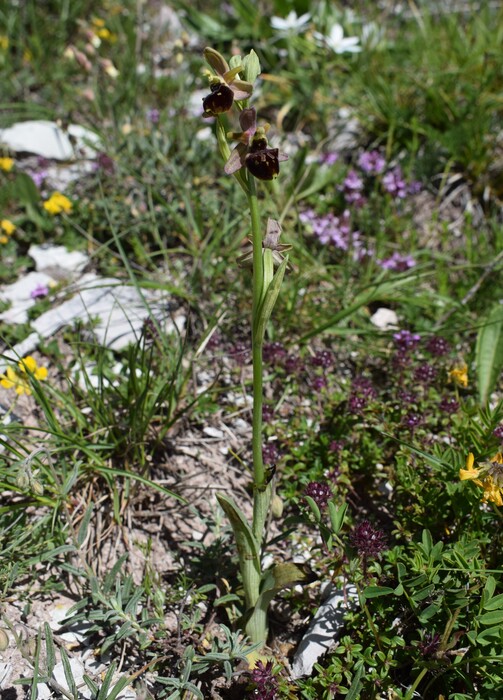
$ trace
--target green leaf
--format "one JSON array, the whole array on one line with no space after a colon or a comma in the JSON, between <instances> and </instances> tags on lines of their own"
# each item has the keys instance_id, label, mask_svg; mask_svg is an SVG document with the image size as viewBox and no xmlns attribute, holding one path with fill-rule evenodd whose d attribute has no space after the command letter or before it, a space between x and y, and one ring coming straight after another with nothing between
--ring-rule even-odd
<instances>
[{"instance_id":1,"label":"green leaf","mask_svg":"<svg viewBox=\"0 0 503 700\"><path fill-rule=\"evenodd\" d=\"M77 543L79 548L81 547L87 537L88 529L91 517L93 512L94 504L91 502L87 508L82 519L79 529L77 533Z\"/></svg>"},{"instance_id":2,"label":"green leaf","mask_svg":"<svg viewBox=\"0 0 503 700\"><path fill-rule=\"evenodd\" d=\"M503 608L503 594L499 594L491 599L483 605L483 609L491 611Z\"/></svg>"},{"instance_id":3,"label":"green leaf","mask_svg":"<svg viewBox=\"0 0 503 700\"><path fill-rule=\"evenodd\" d=\"M240 559L252 559L258 571L260 571L259 547L245 516L232 499L222 494L218 494L217 499L232 526Z\"/></svg>"},{"instance_id":4,"label":"green leaf","mask_svg":"<svg viewBox=\"0 0 503 700\"><path fill-rule=\"evenodd\" d=\"M358 669L355 674L352 681L349 691L346 696L345 695L346 700L357 700L360 696L360 692L362 684L361 682L361 678L364 672L364 665L362 664Z\"/></svg>"},{"instance_id":5,"label":"green leaf","mask_svg":"<svg viewBox=\"0 0 503 700\"><path fill-rule=\"evenodd\" d=\"M304 497L305 501L311 510L315 518L316 523L320 524L321 520L321 513L319 507L312 497L308 496L309 495L304 495Z\"/></svg>"},{"instance_id":6,"label":"green leaf","mask_svg":"<svg viewBox=\"0 0 503 700\"><path fill-rule=\"evenodd\" d=\"M383 596L389 595L393 594L395 589L390 587L372 586L367 586L363 591L363 596L367 599Z\"/></svg>"},{"instance_id":7,"label":"green leaf","mask_svg":"<svg viewBox=\"0 0 503 700\"><path fill-rule=\"evenodd\" d=\"M331 330L332 326L337 326L342 320L351 316L362 307L370 304L376 300L383 301L388 299L396 301L399 296L399 288L414 283L418 285L419 281L422 277L431 276L432 272L424 272L400 276L396 276L393 280L385 281L378 280L373 284L361 291L354 299L353 303L339 311L321 325L316 327L301 337L299 342L303 343L309 339L320 334L324 331Z\"/></svg>"},{"instance_id":8,"label":"green leaf","mask_svg":"<svg viewBox=\"0 0 503 700\"><path fill-rule=\"evenodd\" d=\"M436 604L431 604L424 609L418 617L418 619L422 622L426 621L438 613L440 609L440 606Z\"/></svg>"},{"instance_id":9,"label":"green leaf","mask_svg":"<svg viewBox=\"0 0 503 700\"><path fill-rule=\"evenodd\" d=\"M287 255L276 271L273 278L266 291L262 302L257 312L257 317L255 321L255 339L263 339L266 327L279 294L284 275L288 264L288 257Z\"/></svg>"},{"instance_id":10,"label":"green leaf","mask_svg":"<svg viewBox=\"0 0 503 700\"><path fill-rule=\"evenodd\" d=\"M420 456L434 468L441 470L447 469L450 465L446 462L424 451L419 449L407 441L402 440L391 434L377 428L375 428L376 432L386 437L407 448L412 452Z\"/></svg>"},{"instance_id":11,"label":"green leaf","mask_svg":"<svg viewBox=\"0 0 503 700\"><path fill-rule=\"evenodd\" d=\"M422 542L424 549L424 550L427 555L430 553L433 546L433 542L431 534L429 531L425 529L422 533Z\"/></svg>"},{"instance_id":12,"label":"green leaf","mask_svg":"<svg viewBox=\"0 0 503 700\"><path fill-rule=\"evenodd\" d=\"M64 647L61 647L60 651L63 668L65 679L69 689L72 694L73 698L78 698L79 694L77 688L75 680L68 655Z\"/></svg>"},{"instance_id":13,"label":"green leaf","mask_svg":"<svg viewBox=\"0 0 503 700\"><path fill-rule=\"evenodd\" d=\"M487 628L479 633L476 637L476 641L473 637L476 632L472 631L467 635L472 643L476 642L482 645L486 645L494 642L494 638L501 638L503 633L503 629L501 625L497 625L492 627Z\"/></svg>"},{"instance_id":14,"label":"green leaf","mask_svg":"<svg viewBox=\"0 0 503 700\"><path fill-rule=\"evenodd\" d=\"M412 595L412 599L416 602L422 601L423 600L430 596L433 592L435 588L434 584L431 584L426 587L420 591L417 592Z\"/></svg>"},{"instance_id":15,"label":"green leaf","mask_svg":"<svg viewBox=\"0 0 503 700\"><path fill-rule=\"evenodd\" d=\"M497 303L491 309L483 326L479 329L476 346L475 354L476 370L480 405L486 405L490 396L496 385L499 376L503 368L503 305Z\"/></svg>"},{"instance_id":16,"label":"green leaf","mask_svg":"<svg viewBox=\"0 0 503 700\"><path fill-rule=\"evenodd\" d=\"M56 664L56 654L55 647L53 639L52 631L48 623L44 623L44 631L46 651L46 660L47 672L49 676L52 676L53 671Z\"/></svg>"},{"instance_id":17,"label":"green leaf","mask_svg":"<svg viewBox=\"0 0 503 700\"><path fill-rule=\"evenodd\" d=\"M483 614L477 617L477 621L481 624L488 625L494 625L498 624L503 623L503 610L498 610Z\"/></svg>"},{"instance_id":18,"label":"green leaf","mask_svg":"<svg viewBox=\"0 0 503 700\"><path fill-rule=\"evenodd\" d=\"M488 576L484 589L482 596L482 607L484 607L486 602L490 600L494 594L496 587L496 579L492 576Z\"/></svg>"},{"instance_id":19,"label":"green leaf","mask_svg":"<svg viewBox=\"0 0 503 700\"><path fill-rule=\"evenodd\" d=\"M316 578L308 565L304 564L299 564L291 562L276 564L271 570L274 581L274 590L278 591L284 588L301 583L312 582Z\"/></svg>"},{"instance_id":20,"label":"green leaf","mask_svg":"<svg viewBox=\"0 0 503 700\"><path fill-rule=\"evenodd\" d=\"M337 507L333 501L329 501L328 506L331 524L333 533L337 535L341 530L343 526L346 512L347 510L347 504L343 503L341 506Z\"/></svg>"}]
</instances>

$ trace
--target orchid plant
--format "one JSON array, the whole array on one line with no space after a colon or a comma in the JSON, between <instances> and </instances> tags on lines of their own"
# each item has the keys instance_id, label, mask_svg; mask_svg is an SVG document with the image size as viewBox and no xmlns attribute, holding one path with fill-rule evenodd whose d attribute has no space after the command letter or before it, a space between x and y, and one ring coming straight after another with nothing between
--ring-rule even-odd
<instances>
[{"instance_id":1,"label":"orchid plant","mask_svg":"<svg viewBox=\"0 0 503 700\"><path fill-rule=\"evenodd\" d=\"M262 355L265 330L278 296L284 275L288 265L288 258L283 256L290 246L279 243L281 228L277 221L269 218L263 234L256 180L269 182L278 176L281 162L288 158L279 149L269 147L267 137L269 125L258 125L255 108L247 105L260 70L259 60L253 49L246 57L233 56L229 63L213 48L205 48L204 56L212 71L208 71L210 93L203 100L203 117L216 117L216 132L220 153L225 161L224 172L235 177L246 195L250 215L251 249L241 257L241 262L251 262L253 271L251 320L252 332L253 390L252 446L253 464L253 517L250 523L232 498L220 493L217 498L232 526L237 547L244 594L244 613L241 626L255 644L264 645L267 637L267 611L270 601L278 590L304 580L306 575L302 568L294 564L277 564L267 571L262 571L262 551L267 523L272 501L274 472L264 467L262 452L263 444L262 415L263 387L263 364ZM225 115L237 107L241 132L227 132ZM238 142L231 152L229 140Z\"/></svg>"}]
</instances>

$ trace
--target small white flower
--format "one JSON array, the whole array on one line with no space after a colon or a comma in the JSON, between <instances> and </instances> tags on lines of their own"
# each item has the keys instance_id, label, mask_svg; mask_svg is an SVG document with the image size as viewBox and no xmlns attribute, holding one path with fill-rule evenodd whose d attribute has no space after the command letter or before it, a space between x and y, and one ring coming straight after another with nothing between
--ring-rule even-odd
<instances>
[{"instance_id":1,"label":"small white flower","mask_svg":"<svg viewBox=\"0 0 503 700\"><path fill-rule=\"evenodd\" d=\"M309 12L298 17L296 11L291 11L286 18L284 18L273 16L270 21L272 27L276 30L282 32L299 31L309 22L310 18Z\"/></svg>"},{"instance_id":2,"label":"small white flower","mask_svg":"<svg viewBox=\"0 0 503 700\"><path fill-rule=\"evenodd\" d=\"M355 36L353 37L344 37L344 31L342 26L338 24L334 24L331 29L328 37L318 32L313 33L314 38L321 43L329 47L333 51L338 54L346 52L354 53L362 50L359 44L359 38Z\"/></svg>"}]
</instances>

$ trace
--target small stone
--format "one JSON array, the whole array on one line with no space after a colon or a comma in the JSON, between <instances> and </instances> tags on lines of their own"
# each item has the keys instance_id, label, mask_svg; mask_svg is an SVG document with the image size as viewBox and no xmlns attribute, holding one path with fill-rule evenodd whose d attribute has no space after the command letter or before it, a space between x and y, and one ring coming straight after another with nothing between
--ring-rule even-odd
<instances>
[{"instance_id":1,"label":"small stone","mask_svg":"<svg viewBox=\"0 0 503 700\"><path fill-rule=\"evenodd\" d=\"M297 679L303 676L310 676L314 665L322 655L326 653L332 646L343 627L345 613L356 606L358 598L355 586L348 586L343 590L337 590L320 606L300 643L295 655L292 666L292 678Z\"/></svg>"},{"instance_id":2,"label":"small stone","mask_svg":"<svg viewBox=\"0 0 503 700\"><path fill-rule=\"evenodd\" d=\"M43 244L41 245L31 245L28 251L29 256L34 260L37 271L45 271L50 270L57 278L67 278L69 273L76 273L82 271L89 261L89 257L83 253L78 251L69 251L65 246L57 246L50 244Z\"/></svg>"},{"instance_id":3,"label":"small stone","mask_svg":"<svg viewBox=\"0 0 503 700\"><path fill-rule=\"evenodd\" d=\"M219 439L223 439L224 435L223 431L211 426L208 426L203 428L203 433L207 436L213 438Z\"/></svg>"},{"instance_id":4,"label":"small stone","mask_svg":"<svg viewBox=\"0 0 503 700\"><path fill-rule=\"evenodd\" d=\"M381 330L390 330L398 328L398 317L396 313L392 310L384 307L382 307L377 309L377 310L370 318L371 323L375 326Z\"/></svg>"}]
</instances>

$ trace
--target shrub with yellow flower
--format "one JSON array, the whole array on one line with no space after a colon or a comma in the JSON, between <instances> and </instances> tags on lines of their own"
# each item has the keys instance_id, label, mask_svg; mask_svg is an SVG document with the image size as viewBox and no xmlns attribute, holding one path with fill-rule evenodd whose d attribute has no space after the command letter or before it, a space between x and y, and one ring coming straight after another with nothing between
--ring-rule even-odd
<instances>
[{"instance_id":1,"label":"shrub with yellow flower","mask_svg":"<svg viewBox=\"0 0 503 700\"><path fill-rule=\"evenodd\" d=\"M2 170L5 172L10 172L12 169L14 165L14 161L12 158L8 157L0 157L0 170Z\"/></svg>"},{"instance_id":2,"label":"shrub with yellow flower","mask_svg":"<svg viewBox=\"0 0 503 700\"><path fill-rule=\"evenodd\" d=\"M459 476L460 480L471 480L478 486L483 489L482 501L487 502L491 502L498 506L503 506L503 453L498 452L490 461L481 463L474 469L474 457L473 452L469 454L466 461L466 468L459 471Z\"/></svg>"},{"instance_id":3,"label":"shrub with yellow flower","mask_svg":"<svg viewBox=\"0 0 503 700\"><path fill-rule=\"evenodd\" d=\"M6 219L2 219L0 222L0 244L5 244L9 242L10 237L16 229L16 227L10 220Z\"/></svg>"},{"instance_id":4,"label":"shrub with yellow flower","mask_svg":"<svg viewBox=\"0 0 503 700\"><path fill-rule=\"evenodd\" d=\"M32 356L26 356L19 361L16 370L12 367L8 367L5 374L0 375L0 385L7 389L14 389L17 395L31 395L32 391L30 384L30 379L34 379L38 381L42 381L46 379L48 374L47 368L39 366L36 361Z\"/></svg>"},{"instance_id":5,"label":"shrub with yellow flower","mask_svg":"<svg viewBox=\"0 0 503 700\"><path fill-rule=\"evenodd\" d=\"M70 213L73 207L72 202L64 195L60 192L56 191L43 204L44 209L51 215L56 215L62 213Z\"/></svg>"},{"instance_id":6,"label":"shrub with yellow flower","mask_svg":"<svg viewBox=\"0 0 503 700\"><path fill-rule=\"evenodd\" d=\"M466 363L460 362L453 367L448 373L449 381L462 388L467 388L468 384L468 369Z\"/></svg>"}]
</instances>

